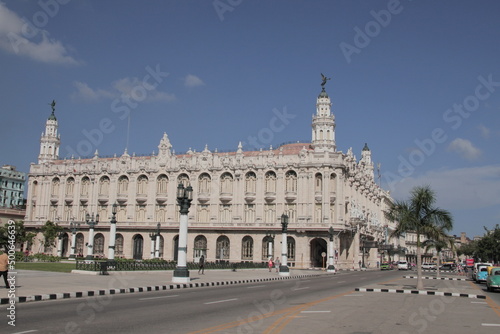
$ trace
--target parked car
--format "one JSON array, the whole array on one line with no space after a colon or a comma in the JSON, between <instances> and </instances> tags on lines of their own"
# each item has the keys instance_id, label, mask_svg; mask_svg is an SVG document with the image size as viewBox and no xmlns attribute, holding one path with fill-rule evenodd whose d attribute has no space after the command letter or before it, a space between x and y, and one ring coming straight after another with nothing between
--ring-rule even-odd
<instances>
[{"instance_id":1,"label":"parked car","mask_svg":"<svg viewBox=\"0 0 500 334\"><path fill-rule=\"evenodd\" d=\"M493 267L490 271L490 273L487 278L486 282L486 286L488 291L493 291L496 289L500 289L500 267Z\"/></svg>"},{"instance_id":2,"label":"parked car","mask_svg":"<svg viewBox=\"0 0 500 334\"><path fill-rule=\"evenodd\" d=\"M472 273L472 279L475 281L477 281L477 277L478 269L480 266L484 266L488 267L493 265L490 263L475 263L474 265L474 269Z\"/></svg>"},{"instance_id":3,"label":"parked car","mask_svg":"<svg viewBox=\"0 0 500 334\"><path fill-rule=\"evenodd\" d=\"M398 270L409 270L409 266L408 262L404 261L399 261L397 266Z\"/></svg>"},{"instance_id":4,"label":"parked car","mask_svg":"<svg viewBox=\"0 0 500 334\"><path fill-rule=\"evenodd\" d=\"M436 269L437 265L436 267L436 264L432 263L423 263L422 265L422 269Z\"/></svg>"},{"instance_id":5,"label":"parked car","mask_svg":"<svg viewBox=\"0 0 500 334\"><path fill-rule=\"evenodd\" d=\"M488 267L486 266L479 266L478 269L478 271L476 275L476 282L480 283L485 282L486 282L488 275Z\"/></svg>"},{"instance_id":6,"label":"parked car","mask_svg":"<svg viewBox=\"0 0 500 334\"><path fill-rule=\"evenodd\" d=\"M443 270L454 270L455 268L455 264L451 263L446 263L442 265L441 265L440 269Z\"/></svg>"},{"instance_id":7,"label":"parked car","mask_svg":"<svg viewBox=\"0 0 500 334\"><path fill-rule=\"evenodd\" d=\"M388 270L392 269L391 264L388 262L383 262L380 266L380 270Z\"/></svg>"}]
</instances>

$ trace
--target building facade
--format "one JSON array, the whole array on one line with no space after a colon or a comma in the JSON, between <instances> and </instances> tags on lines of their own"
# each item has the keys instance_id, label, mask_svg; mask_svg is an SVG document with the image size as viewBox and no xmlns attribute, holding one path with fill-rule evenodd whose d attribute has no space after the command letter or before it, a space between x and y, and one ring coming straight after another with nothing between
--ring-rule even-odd
<instances>
[{"instance_id":1,"label":"building facade","mask_svg":"<svg viewBox=\"0 0 500 334\"><path fill-rule=\"evenodd\" d=\"M160 257L167 260L176 260L180 215L175 192L179 184L193 186L193 199L189 212L188 261L196 261L203 253L207 261L224 260L234 262L247 261L260 262L281 256L281 242L287 242L289 265L301 268L323 266L328 263L329 230L333 227L335 265L340 268L357 268L361 260L374 267L381 258L376 245L393 242L387 238L394 226L385 219L383 212L392 201L388 193L376 184L370 149L365 144L358 162L351 148L345 153L338 151L335 139L335 117L331 110L331 100L323 87L316 101L316 112L312 120L312 139L310 143L295 143L265 150L244 151L240 143L235 151L226 153L210 151L207 146L202 152L174 153L168 136L165 132L160 141L157 154L139 157L126 153L110 158L101 158L98 154L88 159L58 159L60 140L57 132L58 123L53 110L46 124L46 129L42 136L38 163L31 165L28 181L28 197L25 225L31 228L39 228L48 220L55 222L67 229L63 236L61 255L68 257L71 239L70 222L81 223L76 238L76 253L85 256L89 228L84 219L87 213L99 214L100 221L95 228L93 252L95 256L107 256L112 204L117 204L117 228L115 254L126 258L144 259L154 257L156 225L160 224ZM283 213L289 216L287 240L281 240L281 227L280 218ZM39 243L33 251L45 251ZM372 248L361 247L364 242Z\"/></svg>"},{"instance_id":2,"label":"building facade","mask_svg":"<svg viewBox=\"0 0 500 334\"><path fill-rule=\"evenodd\" d=\"M23 207L25 203L24 194L24 189L26 178L26 173L21 172L16 170L16 167L11 165L3 165L0 169L0 208L15 208L19 209Z\"/></svg>"}]
</instances>

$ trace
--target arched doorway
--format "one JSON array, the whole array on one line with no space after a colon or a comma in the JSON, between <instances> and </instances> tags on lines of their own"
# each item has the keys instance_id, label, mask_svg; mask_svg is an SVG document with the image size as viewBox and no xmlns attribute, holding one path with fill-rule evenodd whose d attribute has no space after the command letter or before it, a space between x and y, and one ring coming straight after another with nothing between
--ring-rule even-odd
<instances>
[{"instance_id":1,"label":"arched doorway","mask_svg":"<svg viewBox=\"0 0 500 334\"><path fill-rule=\"evenodd\" d=\"M143 247L144 241L142 235L141 235L138 234L133 237L133 259L140 260L142 259L143 255Z\"/></svg>"},{"instance_id":2,"label":"arched doorway","mask_svg":"<svg viewBox=\"0 0 500 334\"><path fill-rule=\"evenodd\" d=\"M325 240L320 238L314 238L310 243L310 256L311 266L314 267L322 267L323 265L323 258L321 254L324 252L327 253L327 244Z\"/></svg>"},{"instance_id":3,"label":"arched doorway","mask_svg":"<svg viewBox=\"0 0 500 334\"><path fill-rule=\"evenodd\" d=\"M178 258L178 251L179 241L179 237L180 236L176 235L173 240L173 257L175 262L177 262Z\"/></svg>"},{"instance_id":4,"label":"arched doorway","mask_svg":"<svg viewBox=\"0 0 500 334\"><path fill-rule=\"evenodd\" d=\"M64 233L62 243L62 257L67 257L69 256L67 252L68 252L69 246L69 241L68 234L66 233Z\"/></svg>"}]
</instances>

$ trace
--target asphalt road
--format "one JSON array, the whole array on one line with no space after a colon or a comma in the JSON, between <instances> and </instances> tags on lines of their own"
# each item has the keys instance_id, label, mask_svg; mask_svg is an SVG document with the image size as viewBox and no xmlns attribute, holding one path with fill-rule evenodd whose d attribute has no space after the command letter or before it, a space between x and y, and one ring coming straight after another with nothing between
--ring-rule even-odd
<instances>
[{"instance_id":1,"label":"asphalt road","mask_svg":"<svg viewBox=\"0 0 500 334\"><path fill-rule=\"evenodd\" d=\"M415 332L435 326L439 333L462 333L457 328L465 328L476 333L498 333L499 328L479 327L484 323L493 323L496 315L484 313L488 305L482 304L472 304L467 298L439 299L426 296L399 295L386 293L355 293L353 288L380 282L401 278L401 271L368 271L364 272L343 272L334 276L324 276L301 279L244 284L216 287L208 287L130 294L19 304L16 311L16 328L8 327L4 319L0 325L0 333L179 333L309 333L320 332L351 333L360 332L379 333L404 333ZM437 316L446 318L454 324L440 329L441 321L436 321ZM474 311L484 315L478 324L474 323ZM426 309L430 314L412 314L413 310ZM451 318L452 314L457 314L456 321ZM474 326L478 326L479 330L474 330Z\"/></svg>"}]
</instances>

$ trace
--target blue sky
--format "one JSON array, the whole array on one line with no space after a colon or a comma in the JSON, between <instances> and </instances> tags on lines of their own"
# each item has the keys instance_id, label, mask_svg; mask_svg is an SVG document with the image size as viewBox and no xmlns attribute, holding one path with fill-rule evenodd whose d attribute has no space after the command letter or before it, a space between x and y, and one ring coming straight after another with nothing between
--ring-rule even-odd
<instances>
[{"instance_id":1,"label":"blue sky","mask_svg":"<svg viewBox=\"0 0 500 334\"><path fill-rule=\"evenodd\" d=\"M240 140L247 150L275 147L284 142L311 140L311 120L323 73L332 78L326 85L336 118L337 149L346 153L351 146L358 159L365 142L371 148L373 161L381 164L381 184L399 199L406 199L412 186L429 184L436 192L439 206L452 212L456 223L453 233L467 232L468 236L483 235L483 226L493 228L500 220L500 162L498 144L500 137L500 26L498 1L351 1L260 1L238 0L194 1L72 1L66 0L4 1L0 4L0 84L2 108L0 164L14 164L20 171L29 172L29 163L37 161L40 136L51 110L49 104L54 98L61 137L61 157L92 155L97 148L101 156L120 154L128 147L128 153L151 154L166 131L176 152L205 149L235 150ZM277 115L286 115L281 126L270 132L266 130Z\"/></svg>"}]
</instances>

